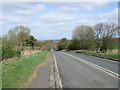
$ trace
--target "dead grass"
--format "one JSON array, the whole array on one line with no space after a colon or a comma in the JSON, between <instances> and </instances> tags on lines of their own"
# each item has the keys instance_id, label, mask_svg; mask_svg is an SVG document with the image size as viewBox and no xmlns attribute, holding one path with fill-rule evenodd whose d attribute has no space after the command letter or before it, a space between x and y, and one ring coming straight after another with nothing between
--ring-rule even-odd
<instances>
[{"instance_id":1,"label":"dead grass","mask_svg":"<svg viewBox=\"0 0 120 90\"><path fill-rule=\"evenodd\" d=\"M118 54L118 51L120 50L116 49L112 49L114 50L109 50L105 53L108 54ZM97 52L95 51L83 50L74 50L71 52L77 52L84 51L87 52L85 51L90 52Z\"/></svg>"},{"instance_id":2,"label":"dead grass","mask_svg":"<svg viewBox=\"0 0 120 90\"><path fill-rule=\"evenodd\" d=\"M25 50L22 52L22 56L27 56L25 55L33 54L37 52L40 52L42 50Z\"/></svg>"},{"instance_id":3,"label":"dead grass","mask_svg":"<svg viewBox=\"0 0 120 90\"><path fill-rule=\"evenodd\" d=\"M105 53L107 53L110 54L108 53L114 54L118 54L118 49L112 49L114 50L110 50Z\"/></svg>"},{"instance_id":4,"label":"dead grass","mask_svg":"<svg viewBox=\"0 0 120 90\"><path fill-rule=\"evenodd\" d=\"M22 56L26 56L26 59L29 54L34 55L36 54L34 53L41 52L41 50L24 50L21 55ZM4 64L10 64L12 61L17 59L21 57L16 57L12 58L5 59L1 62Z\"/></svg>"}]
</instances>

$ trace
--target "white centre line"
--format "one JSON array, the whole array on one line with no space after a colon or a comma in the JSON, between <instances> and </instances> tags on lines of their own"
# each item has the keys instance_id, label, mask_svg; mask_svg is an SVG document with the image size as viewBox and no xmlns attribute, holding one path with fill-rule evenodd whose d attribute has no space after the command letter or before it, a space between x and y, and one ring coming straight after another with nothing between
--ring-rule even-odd
<instances>
[{"instance_id":1,"label":"white centre line","mask_svg":"<svg viewBox=\"0 0 120 90\"><path fill-rule=\"evenodd\" d=\"M61 52L76 59L89 65L90 66L91 66L104 72L118 79L119 79L120 79L119 76L120 78L120 75L116 73L104 68L100 66L85 60L72 55L68 54L64 52Z\"/></svg>"}]
</instances>

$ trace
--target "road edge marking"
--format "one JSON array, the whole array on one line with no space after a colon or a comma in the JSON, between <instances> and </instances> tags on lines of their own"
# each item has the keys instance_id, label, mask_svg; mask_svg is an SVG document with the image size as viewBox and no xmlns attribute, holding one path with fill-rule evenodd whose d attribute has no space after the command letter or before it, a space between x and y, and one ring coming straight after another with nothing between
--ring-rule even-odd
<instances>
[{"instance_id":1,"label":"road edge marking","mask_svg":"<svg viewBox=\"0 0 120 90\"><path fill-rule=\"evenodd\" d=\"M76 59L89 65L90 66L91 66L104 72L112 76L117 78L118 79L120 79L119 76L120 78L120 75L116 73L104 68L100 66L85 60L86 59L82 59L77 57L64 52L61 52Z\"/></svg>"},{"instance_id":2,"label":"road edge marking","mask_svg":"<svg viewBox=\"0 0 120 90\"><path fill-rule=\"evenodd\" d=\"M49 68L49 73L50 71L49 78L49 87L51 88L55 88L55 80L54 76L55 78L54 73L54 67L53 60L52 61L51 59L51 64ZM53 57L52 53L50 53L52 57L52 60L53 58Z\"/></svg>"},{"instance_id":3,"label":"road edge marking","mask_svg":"<svg viewBox=\"0 0 120 90\"><path fill-rule=\"evenodd\" d=\"M52 53L54 58L54 62L55 74L55 79L56 87L59 88L63 88L62 82L60 76L58 68L58 66L55 55L52 51ZM57 84L57 82L58 82L58 83Z\"/></svg>"}]
</instances>

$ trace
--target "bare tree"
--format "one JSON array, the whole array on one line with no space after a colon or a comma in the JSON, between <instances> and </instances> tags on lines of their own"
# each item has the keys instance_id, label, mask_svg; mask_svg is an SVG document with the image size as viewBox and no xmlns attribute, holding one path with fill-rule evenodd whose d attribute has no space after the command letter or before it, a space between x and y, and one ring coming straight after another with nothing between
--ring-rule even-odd
<instances>
[{"instance_id":1,"label":"bare tree","mask_svg":"<svg viewBox=\"0 0 120 90\"><path fill-rule=\"evenodd\" d=\"M94 28L94 37L96 42L97 48L97 52L100 52L100 50L103 44L103 40L104 42L105 40L106 39L108 43L105 44L107 44L106 47L107 47L111 44L109 43L112 42L112 37L115 36L118 29L118 26L112 23L111 24L107 23L99 23L95 25ZM106 49L107 49L108 48L106 48Z\"/></svg>"}]
</instances>

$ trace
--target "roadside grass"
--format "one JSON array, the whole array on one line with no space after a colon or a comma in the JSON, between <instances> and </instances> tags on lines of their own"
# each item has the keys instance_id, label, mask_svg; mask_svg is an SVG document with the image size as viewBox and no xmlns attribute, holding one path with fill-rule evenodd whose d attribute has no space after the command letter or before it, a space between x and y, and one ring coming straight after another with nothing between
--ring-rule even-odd
<instances>
[{"instance_id":1,"label":"roadside grass","mask_svg":"<svg viewBox=\"0 0 120 90\"><path fill-rule=\"evenodd\" d=\"M41 64L45 62L46 60L46 56L47 56L49 52L47 51L40 51L42 52L38 52L34 54L29 54L31 55L24 56L20 58L10 61L9 60L5 62L3 62L2 67L2 88L22 88L25 86L23 85L30 77L31 76L32 76L36 66Z\"/></svg>"},{"instance_id":2,"label":"roadside grass","mask_svg":"<svg viewBox=\"0 0 120 90\"><path fill-rule=\"evenodd\" d=\"M118 53L98 53L94 52L82 51L76 51L76 53L80 53L92 55L103 57L112 59L116 59L119 60L119 56Z\"/></svg>"},{"instance_id":3,"label":"roadside grass","mask_svg":"<svg viewBox=\"0 0 120 90\"><path fill-rule=\"evenodd\" d=\"M2 63L0 61L0 90L2 89Z\"/></svg>"},{"instance_id":4,"label":"roadside grass","mask_svg":"<svg viewBox=\"0 0 120 90\"><path fill-rule=\"evenodd\" d=\"M2 63L0 62L0 90L2 89ZM0 61L3 61L2 60L2 47L0 45Z\"/></svg>"}]
</instances>

